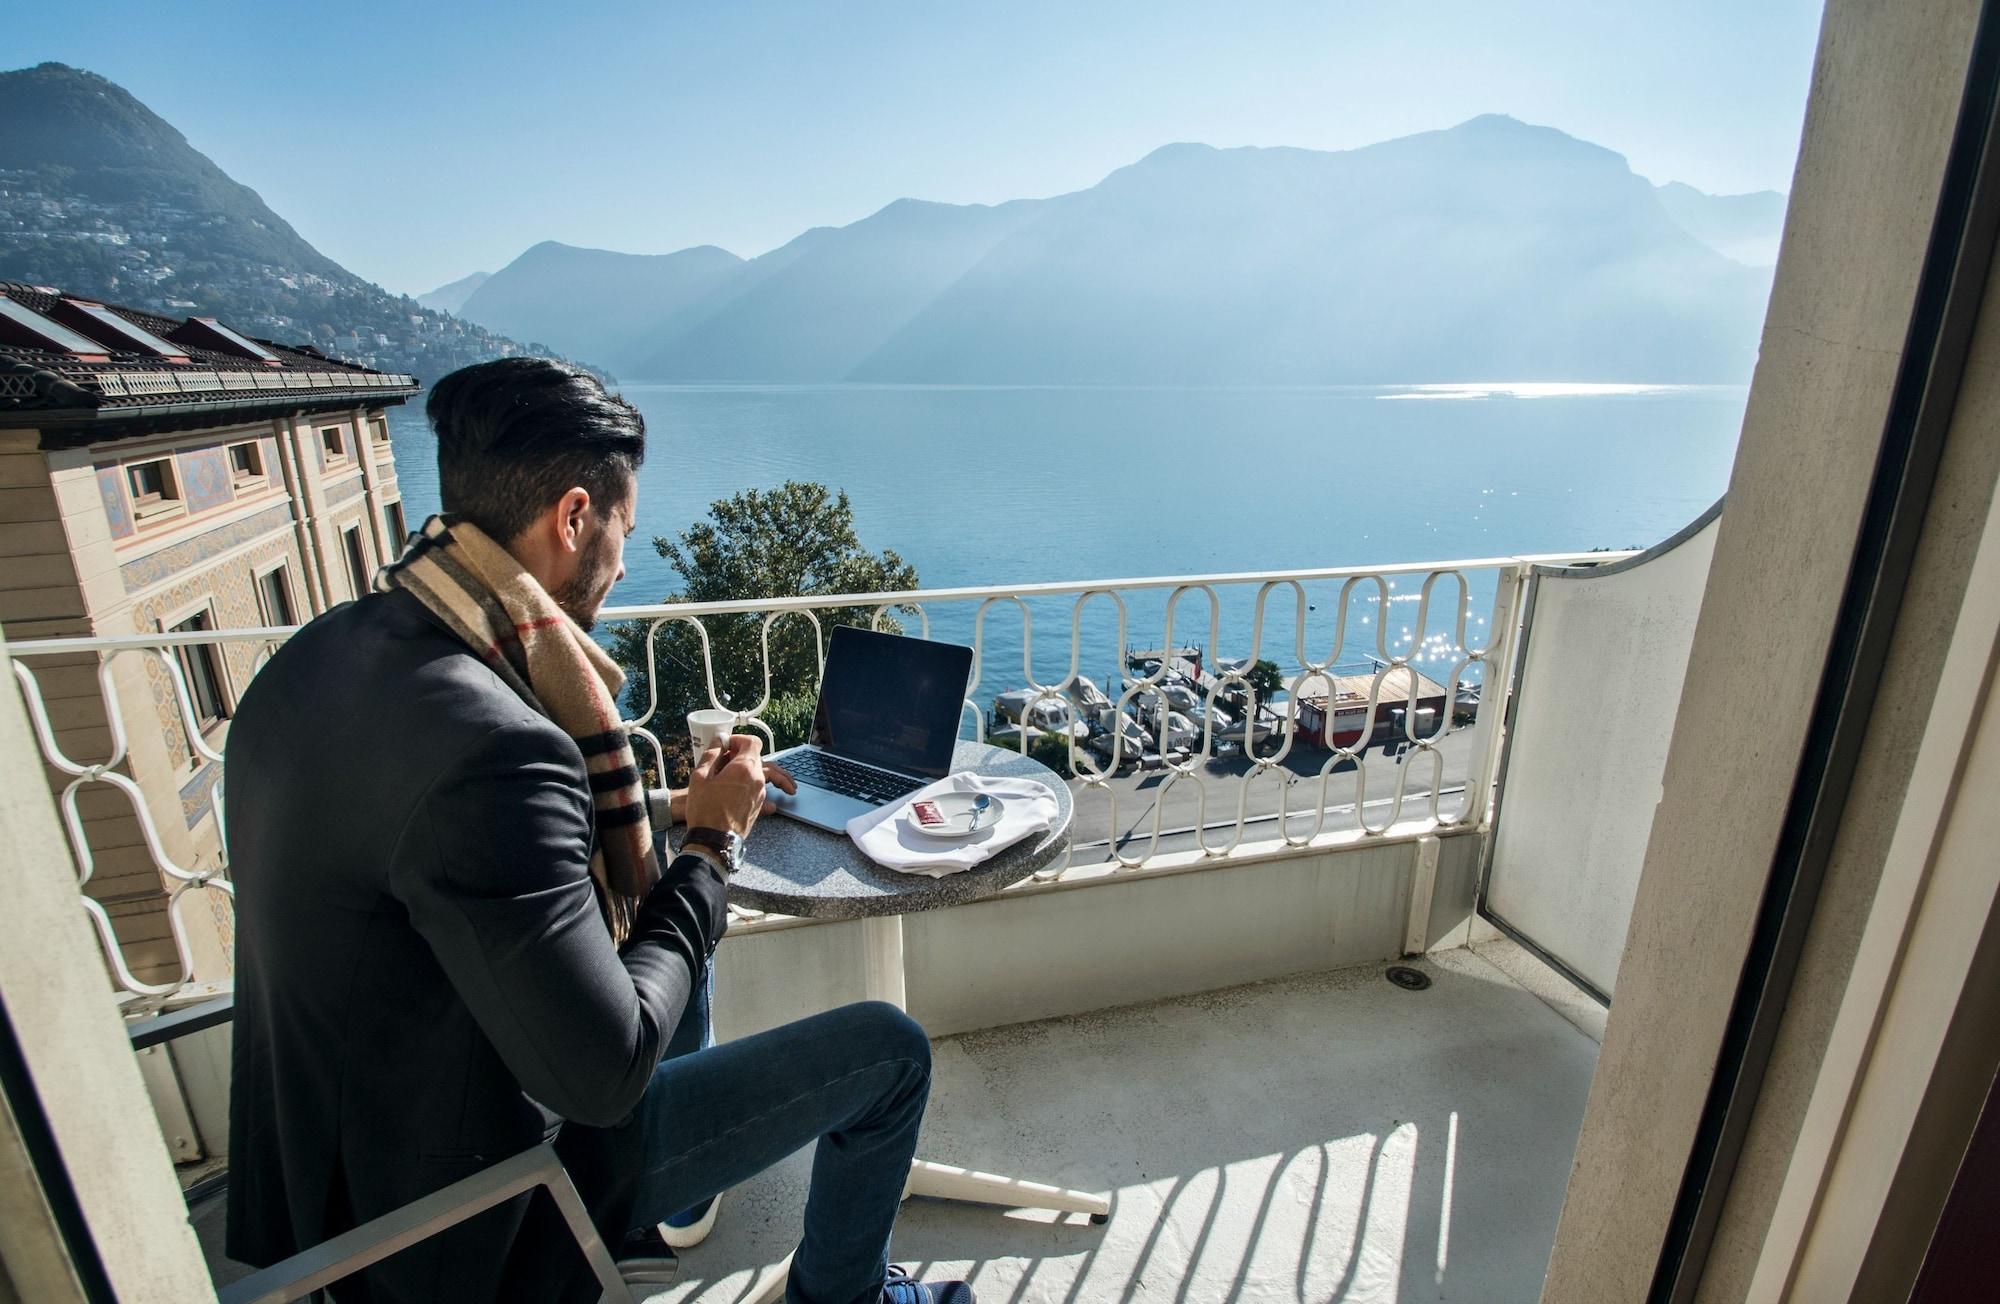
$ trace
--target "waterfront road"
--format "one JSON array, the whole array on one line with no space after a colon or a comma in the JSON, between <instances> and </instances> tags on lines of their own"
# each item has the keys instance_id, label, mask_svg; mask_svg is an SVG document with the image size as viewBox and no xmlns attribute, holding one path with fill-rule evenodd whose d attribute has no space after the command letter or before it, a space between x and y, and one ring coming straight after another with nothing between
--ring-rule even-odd
<instances>
[{"instance_id":1,"label":"waterfront road","mask_svg":"<svg viewBox=\"0 0 2000 1304\"><path fill-rule=\"evenodd\" d=\"M1099 789L1071 781L1076 804L1073 864L1084 865L1109 860L1113 838L1126 858L1146 854L1151 848L1156 808L1160 831L1157 852L1195 850L1197 825L1206 830L1206 845L1219 849L1231 842L1242 776L1253 767L1240 757L1210 762L1197 770L1207 790L1207 810L1202 812L1198 786L1184 778L1168 787L1168 773L1129 770ZM1461 808L1474 731L1468 727L1448 735L1436 748L1443 765L1412 749L1372 746L1366 749L1367 781L1363 796L1368 826L1380 827L1391 821L1398 781L1405 783L1402 812L1407 819L1428 814L1431 790L1438 791L1439 812L1450 818ZM1281 774L1295 780L1287 802L1287 830L1296 838L1310 832L1320 783L1318 776L1330 753L1298 746L1280 767L1251 784L1245 817L1247 842L1276 837ZM1325 832L1357 828L1355 775L1344 765L1327 780Z\"/></svg>"}]
</instances>

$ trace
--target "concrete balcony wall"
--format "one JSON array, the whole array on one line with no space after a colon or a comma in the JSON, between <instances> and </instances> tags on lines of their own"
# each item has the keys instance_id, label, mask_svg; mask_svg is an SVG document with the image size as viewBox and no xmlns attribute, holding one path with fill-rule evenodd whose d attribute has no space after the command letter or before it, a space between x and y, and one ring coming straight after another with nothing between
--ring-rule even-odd
<instances>
[{"instance_id":1,"label":"concrete balcony wall","mask_svg":"<svg viewBox=\"0 0 2000 1304\"><path fill-rule=\"evenodd\" d=\"M1655 549L1605 566L1536 568L1530 587L1528 632L1523 637L1493 826L1494 842L1485 900L1487 910L1608 997L1613 992L1685 678L1689 649L1721 517L1720 503Z\"/></svg>"},{"instance_id":2,"label":"concrete balcony wall","mask_svg":"<svg viewBox=\"0 0 2000 1304\"><path fill-rule=\"evenodd\" d=\"M1406 837L1165 870L1116 873L1012 890L977 904L905 918L905 947L909 1010L935 1037L1185 995L1288 976L1382 962L1404 954L1413 888L1419 869L1419 839ZM863 948L861 923L789 923L738 928L718 954L716 1024L721 1037L736 1037L863 997ZM1482 839L1475 833L1440 838L1435 889L1421 925L1424 950L1464 942Z\"/></svg>"}]
</instances>

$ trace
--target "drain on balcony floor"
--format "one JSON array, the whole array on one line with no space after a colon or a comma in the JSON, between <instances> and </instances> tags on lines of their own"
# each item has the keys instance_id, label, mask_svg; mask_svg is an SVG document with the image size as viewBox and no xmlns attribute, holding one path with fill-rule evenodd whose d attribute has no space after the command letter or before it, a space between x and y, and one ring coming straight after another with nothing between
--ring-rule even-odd
<instances>
[{"instance_id":1,"label":"drain on balcony floor","mask_svg":"<svg viewBox=\"0 0 2000 1304\"><path fill-rule=\"evenodd\" d=\"M1393 984L1410 991L1420 991L1428 989L1432 984L1431 977L1420 970L1407 966L1398 965L1389 967L1385 972L1385 977Z\"/></svg>"}]
</instances>

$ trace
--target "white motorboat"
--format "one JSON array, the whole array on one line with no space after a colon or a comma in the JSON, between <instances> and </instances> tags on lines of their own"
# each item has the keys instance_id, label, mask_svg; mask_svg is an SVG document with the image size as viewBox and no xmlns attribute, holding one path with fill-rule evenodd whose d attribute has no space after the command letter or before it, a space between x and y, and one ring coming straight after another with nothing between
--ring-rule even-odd
<instances>
[{"instance_id":1,"label":"white motorboat","mask_svg":"<svg viewBox=\"0 0 2000 1304\"><path fill-rule=\"evenodd\" d=\"M1091 737L1089 745L1108 761L1113 753L1114 738L1120 742L1120 763L1135 762L1154 747L1151 732L1129 715L1119 712L1114 708L1102 707L1096 721L1100 730Z\"/></svg>"},{"instance_id":2,"label":"white motorboat","mask_svg":"<svg viewBox=\"0 0 2000 1304\"><path fill-rule=\"evenodd\" d=\"M1069 699L1085 712L1087 719L1090 712L1097 708L1110 705L1110 699L1096 683L1086 676L1078 675L1067 691Z\"/></svg>"},{"instance_id":3,"label":"white motorboat","mask_svg":"<svg viewBox=\"0 0 2000 1304\"><path fill-rule=\"evenodd\" d=\"M1032 727L1055 733L1082 727L1082 714L1074 703L1061 696L1039 697L1032 689L1016 689L1000 694L994 701L994 711L1002 720L1017 724L1025 722Z\"/></svg>"}]
</instances>

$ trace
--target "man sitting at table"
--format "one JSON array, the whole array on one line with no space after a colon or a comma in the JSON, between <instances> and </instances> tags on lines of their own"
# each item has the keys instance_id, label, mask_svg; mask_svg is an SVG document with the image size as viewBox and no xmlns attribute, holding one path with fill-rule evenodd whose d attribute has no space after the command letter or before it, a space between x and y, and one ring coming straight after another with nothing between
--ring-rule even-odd
<instances>
[{"instance_id":1,"label":"man sitting at table","mask_svg":"<svg viewBox=\"0 0 2000 1304\"><path fill-rule=\"evenodd\" d=\"M738 736L699 758L686 793L646 793L615 702L623 675L586 633L622 569L646 439L641 415L579 368L513 357L449 374L430 393L442 505L368 595L322 614L285 644L244 693L228 741L228 830L238 930L227 1251L264 1266L551 1139L610 1244L638 1244L655 1225L817 1141L811 1187L788 1287L794 1301L965 1304L964 1283L918 1284L887 1264L888 1243L929 1093L931 1048L921 1028L892 1005L862 1003L702 1050L700 992L726 924L725 878L773 780L754 737ZM551 1201L525 1195L406 1250L335 1287L341 1303L595 1299L589 1275ZM682 852L660 867L650 825L684 811L690 829Z\"/></svg>"}]
</instances>

